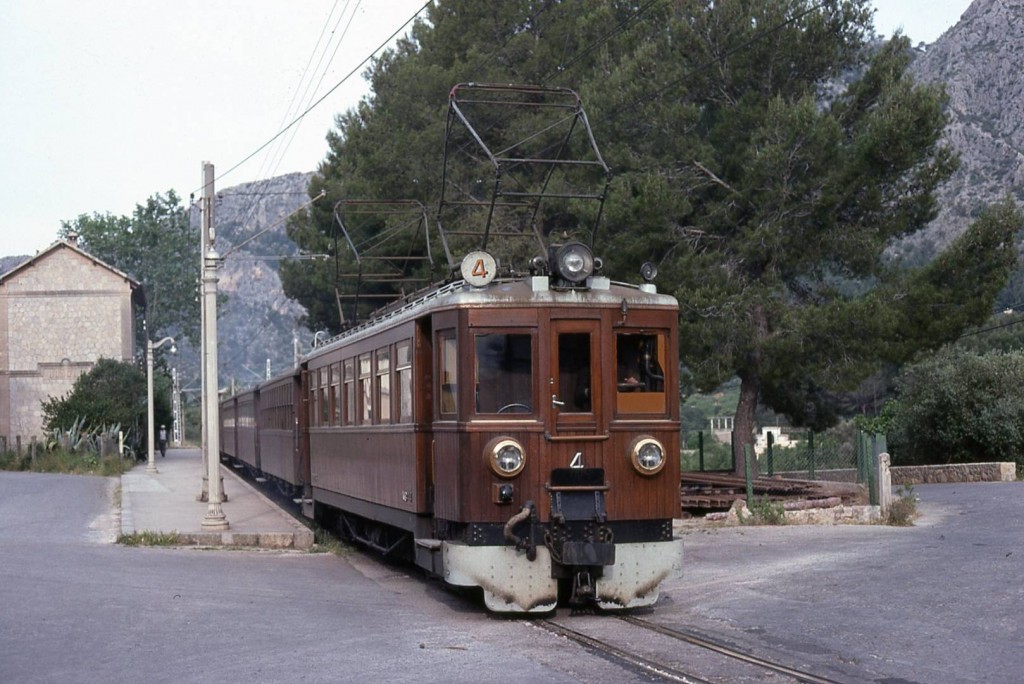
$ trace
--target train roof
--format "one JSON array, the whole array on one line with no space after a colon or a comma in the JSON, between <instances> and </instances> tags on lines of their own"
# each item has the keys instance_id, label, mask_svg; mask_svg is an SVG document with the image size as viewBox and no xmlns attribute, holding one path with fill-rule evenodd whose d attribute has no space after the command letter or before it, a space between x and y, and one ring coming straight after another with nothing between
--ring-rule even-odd
<instances>
[{"instance_id":1,"label":"train roof","mask_svg":"<svg viewBox=\"0 0 1024 684\"><path fill-rule=\"evenodd\" d=\"M529 307L569 307L585 305L589 307L619 307L624 303L633 308L678 310L678 302L673 296L656 292L654 284L637 285L612 281L605 277L595 276L588 279L586 287L570 288L551 288L548 276L533 276L524 278L495 280L484 287L474 287L462 279L411 297L408 301L383 309L368 320L329 339L302 358L309 359L344 343L349 343L373 334L382 329L443 309L484 307L496 308Z\"/></svg>"}]
</instances>

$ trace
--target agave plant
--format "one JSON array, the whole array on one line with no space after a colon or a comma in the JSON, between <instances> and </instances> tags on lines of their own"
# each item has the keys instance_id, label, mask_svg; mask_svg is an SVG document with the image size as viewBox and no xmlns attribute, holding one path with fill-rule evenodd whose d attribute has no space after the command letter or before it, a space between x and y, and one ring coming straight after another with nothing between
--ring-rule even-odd
<instances>
[{"instance_id":1,"label":"agave plant","mask_svg":"<svg viewBox=\"0 0 1024 684\"><path fill-rule=\"evenodd\" d=\"M76 452L88 445L88 433L85 431L84 418L78 416L69 428L54 427L45 440L45 449L51 451L59 448L72 453Z\"/></svg>"}]
</instances>

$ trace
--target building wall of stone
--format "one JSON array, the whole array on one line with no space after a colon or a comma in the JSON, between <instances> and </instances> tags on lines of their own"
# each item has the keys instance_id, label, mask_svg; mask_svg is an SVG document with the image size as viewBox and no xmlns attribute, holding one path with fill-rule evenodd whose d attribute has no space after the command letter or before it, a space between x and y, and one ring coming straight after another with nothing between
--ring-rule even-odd
<instances>
[{"instance_id":1,"label":"building wall of stone","mask_svg":"<svg viewBox=\"0 0 1024 684\"><path fill-rule=\"evenodd\" d=\"M80 374L87 371L99 358L132 359L134 336L130 283L121 275L71 248L57 248L36 258L35 262L15 273L0 284L0 396L0 425L0 434L26 439L42 434L41 401L67 394Z\"/></svg>"}]
</instances>

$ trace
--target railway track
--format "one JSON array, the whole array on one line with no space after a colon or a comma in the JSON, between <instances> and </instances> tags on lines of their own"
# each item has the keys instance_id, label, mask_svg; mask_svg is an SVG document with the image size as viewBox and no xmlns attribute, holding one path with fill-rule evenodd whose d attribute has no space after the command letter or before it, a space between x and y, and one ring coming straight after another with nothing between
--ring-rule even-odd
<instances>
[{"instance_id":1,"label":"railway track","mask_svg":"<svg viewBox=\"0 0 1024 684\"><path fill-rule=\"evenodd\" d=\"M668 627L630 616L611 617L603 614L592 621L575 618L573 627L557 619L540 620L535 623L540 628L574 642L603 657L617 662L650 680L699 684L726 682L760 681L770 675L775 682L791 681L812 684L838 684L834 680L741 651L708 637ZM622 622L634 628L625 633L621 628ZM649 638L651 634L658 635L656 641Z\"/></svg>"}]
</instances>

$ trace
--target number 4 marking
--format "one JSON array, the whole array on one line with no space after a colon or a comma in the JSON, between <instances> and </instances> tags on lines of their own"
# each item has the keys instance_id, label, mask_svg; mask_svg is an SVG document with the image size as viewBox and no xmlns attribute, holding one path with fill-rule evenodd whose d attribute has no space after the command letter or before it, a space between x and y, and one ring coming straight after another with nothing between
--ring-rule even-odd
<instances>
[{"instance_id":1,"label":"number 4 marking","mask_svg":"<svg viewBox=\"0 0 1024 684\"><path fill-rule=\"evenodd\" d=\"M488 273L483 259L477 259L473 267L471 272L473 276L483 278L487 277Z\"/></svg>"},{"instance_id":2,"label":"number 4 marking","mask_svg":"<svg viewBox=\"0 0 1024 684\"><path fill-rule=\"evenodd\" d=\"M583 455L582 451L578 451L573 457L570 463L569 467L576 469L582 469L585 467L583 461Z\"/></svg>"}]
</instances>

